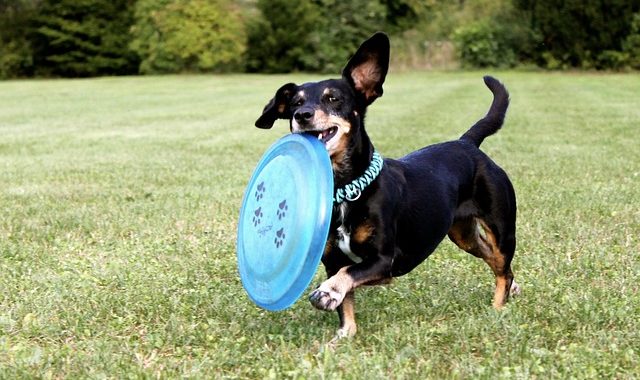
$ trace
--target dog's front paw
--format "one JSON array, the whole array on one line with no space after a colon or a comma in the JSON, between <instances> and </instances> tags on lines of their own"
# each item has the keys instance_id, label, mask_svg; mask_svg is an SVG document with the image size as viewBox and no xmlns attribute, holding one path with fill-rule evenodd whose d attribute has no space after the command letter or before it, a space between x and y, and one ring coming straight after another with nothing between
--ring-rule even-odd
<instances>
[{"instance_id":1,"label":"dog's front paw","mask_svg":"<svg viewBox=\"0 0 640 380\"><path fill-rule=\"evenodd\" d=\"M356 335L357 328L354 322L353 324L349 324L344 326L337 330L336 337L335 335L334 340L337 340L345 338L350 338Z\"/></svg>"},{"instance_id":2,"label":"dog's front paw","mask_svg":"<svg viewBox=\"0 0 640 380\"><path fill-rule=\"evenodd\" d=\"M342 303L344 296L337 292L333 291L329 289L325 289L321 286L310 294L309 300L313 306L321 310L333 311Z\"/></svg>"}]
</instances>

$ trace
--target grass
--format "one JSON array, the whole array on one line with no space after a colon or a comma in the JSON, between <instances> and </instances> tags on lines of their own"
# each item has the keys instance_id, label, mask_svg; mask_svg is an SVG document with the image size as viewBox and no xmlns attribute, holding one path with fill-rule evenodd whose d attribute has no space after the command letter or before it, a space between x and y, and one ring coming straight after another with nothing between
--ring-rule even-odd
<instances>
[{"instance_id":1,"label":"grass","mask_svg":"<svg viewBox=\"0 0 640 380\"><path fill-rule=\"evenodd\" d=\"M261 310L248 301L237 275L235 256L236 221L244 187L261 153L288 129L283 121L267 132L252 127L264 104L283 82L319 79L309 75L273 76L192 76L0 82L0 378L435 378L636 378L640 372L640 240L640 151L638 143L640 77L636 75L562 74L497 72L512 94L512 103L504 130L485 141L482 148L511 175L519 198L518 246L513 268L524 293L499 313L491 308L493 279L488 266L445 241L425 263L390 286L364 289L357 294L359 334L331 349L326 346L337 326L336 314L316 311L303 298L287 311L274 313ZM397 157L424 145L458 137L489 108L490 96L478 73L391 73L384 94L370 109L367 126L377 148L384 156ZM321 270L313 283L322 281Z\"/></svg>"}]
</instances>

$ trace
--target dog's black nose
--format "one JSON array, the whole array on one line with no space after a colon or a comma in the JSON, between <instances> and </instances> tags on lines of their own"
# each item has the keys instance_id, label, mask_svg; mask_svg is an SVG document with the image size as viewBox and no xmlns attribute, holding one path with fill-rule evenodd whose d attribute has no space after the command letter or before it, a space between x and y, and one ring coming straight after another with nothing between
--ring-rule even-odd
<instances>
[{"instance_id":1,"label":"dog's black nose","mask_svg":"<svg viewBox=\"0 0 640 380\"><path fill-rule=\"evenodd\" d=\"M309 123L310 122L314 115L314 109L313 109L309 107L304 107L294 112L294 117L297 122L301 124Z\"/></svg>"}]
</instances>

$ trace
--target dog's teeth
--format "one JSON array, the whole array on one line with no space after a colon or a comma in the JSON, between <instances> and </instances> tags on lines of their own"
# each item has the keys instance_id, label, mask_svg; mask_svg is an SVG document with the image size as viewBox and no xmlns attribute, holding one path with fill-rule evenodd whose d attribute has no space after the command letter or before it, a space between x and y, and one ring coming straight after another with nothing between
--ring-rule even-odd
<instances>
[{"instance_id":1,"label":"dog's teeth","mask_svg":"<svg viewBox=\"0 0 640 380\"><path fill-rule=\"evenodd\" d=\"M322 133L319 133L318 136L318 140L322 140Z\"/></svg>"}]
</instances>

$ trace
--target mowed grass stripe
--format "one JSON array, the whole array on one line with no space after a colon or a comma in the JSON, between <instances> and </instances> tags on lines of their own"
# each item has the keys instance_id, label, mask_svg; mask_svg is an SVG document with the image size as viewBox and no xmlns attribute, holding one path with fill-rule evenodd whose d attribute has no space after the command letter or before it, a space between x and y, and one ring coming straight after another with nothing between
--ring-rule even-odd
<instances>
[{"instance_id":1,"label":"mowed grass stripe","mask_svg":"<svg viewBox=\"0 0 640 380\"><path fill-rule=\"evenodd\" d=\"M487 266L446 241L423 265L390 286L363 289L356 297L360 332L354 339L326 348L338 323L335 314L316 311L303 299L284 312L272 313L257 309L244 294L235 267L236 221L244 187L258 159L270 144L289 131L283 120L266 132L252 126L265 104L283 83L322 79L316 75L278 75L182 76L0 82L0 378L32 377L299 378L492 378L520 377L634 378L639 371L640 264L638 257L640 159L637 146L639 76L615 75L498 72L491 73L506 84L513 100L503 130L484 141L482 148L511 175L519 198L518 246L513 269L525 293L499 313L492 309L493 276ZM478 72L464 73L390 73L383 96L369 109L367 131L383 156L399 157L421 146L458 137L486 112L492 99ZM314 283L324 278L320 268Z\"/></svg>"}]
</instances>

